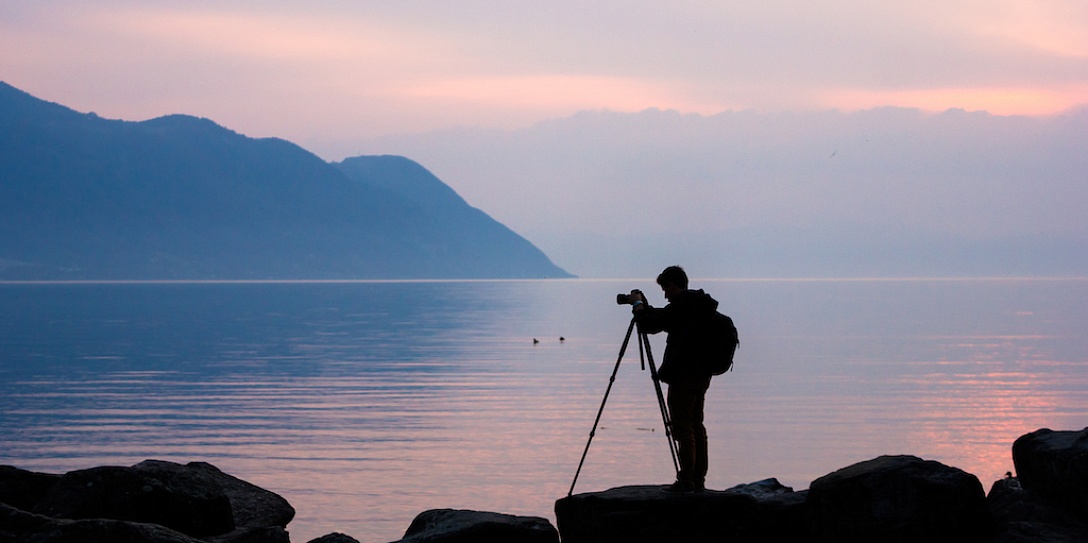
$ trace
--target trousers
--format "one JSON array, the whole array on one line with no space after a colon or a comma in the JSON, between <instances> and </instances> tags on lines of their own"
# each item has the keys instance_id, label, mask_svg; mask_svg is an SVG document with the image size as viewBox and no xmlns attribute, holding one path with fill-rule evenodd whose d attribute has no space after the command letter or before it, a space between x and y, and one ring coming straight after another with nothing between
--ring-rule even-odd
<instances>
[{"instance_id":1,"label":"trousers","mask_svg":"<svg viewBox=\"0 0 1088 543\"><path fill-rule=\"evenodd\" d=\"M710 384L710 377L685 379L670 383L668 387L667 402L672 430L672 437L676 441L679 467L678 480L698 488L704 487L708 466L708 441L704 421L704 412L705 396Z\"/></svg>"}]
</instances>

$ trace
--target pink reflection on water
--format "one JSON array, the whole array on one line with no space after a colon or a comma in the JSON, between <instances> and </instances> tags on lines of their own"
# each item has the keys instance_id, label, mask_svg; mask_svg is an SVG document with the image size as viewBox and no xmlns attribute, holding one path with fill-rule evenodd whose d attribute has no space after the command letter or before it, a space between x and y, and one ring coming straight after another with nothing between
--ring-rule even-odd
<instances>
[{"instance_id":1,"label":"pink reflection on water","mask_svg":"<svg viewBox=\"0 0 1088 543\"><path fill-rule=\"evenodd\" d=\"M942 390L942 394L930 396L915 403L917 410L914 423L909 427L921 447L934 458L976 474L986 487L1007 472L1015 472L1011 456L1011 444L1019 436L1043 427L1074 428L1083 425L1084 405L1083 392L1088 386L1087 379L1064 379L1059 383L1047 374L1027 371L992 371L978 374L955 374L930 380L928 384ZM1029 365L1055 365L1054 361L1036 361Z\"/></svg>"}]
</instances>

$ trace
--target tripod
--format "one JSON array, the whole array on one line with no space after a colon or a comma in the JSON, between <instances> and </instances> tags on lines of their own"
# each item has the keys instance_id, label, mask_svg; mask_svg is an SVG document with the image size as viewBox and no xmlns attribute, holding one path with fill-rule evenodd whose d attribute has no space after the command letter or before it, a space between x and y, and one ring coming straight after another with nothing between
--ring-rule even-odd
<instances>
[{"instance_id":1,"label":"tripod","mask_svg":"<svg viewBox=\"0 0 1088 543\"><path fill-rule=\"evenodd\" d=\"M671 422L665 398L660 383L650 347L650 343L646 333L642 332L641 327L637 324L636 319L632 318L621 347L607 387L576 472L567 496L572 496L574 488L599 424L606 403L633 332L637 329L637 336L641 366L644 371L648 360L652 380L655 388L656 394L675 471L679 478L679 468L677 446L671 435Z\"/></svg>"}]
</instances>

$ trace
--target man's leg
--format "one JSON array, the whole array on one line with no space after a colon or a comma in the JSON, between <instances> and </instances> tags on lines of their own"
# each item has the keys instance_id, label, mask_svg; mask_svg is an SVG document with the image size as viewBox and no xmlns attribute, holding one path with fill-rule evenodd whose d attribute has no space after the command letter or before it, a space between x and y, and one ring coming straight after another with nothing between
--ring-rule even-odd
<instances>
[{"instance_id":1,"label":"man's leg","mask_svg":"<svg viewBox=\"0 0 1088 543\"><path fill-rule=\"evenodd\" d=\"M705 396L710 382L710 378L694 383L692 393L695 398L693 402L693 446L694 452L692 482L697 490L704 489L706 476L708 469L708 441L706 429L704 425L704 416Z\"/></svg>"},{"instance_id":2,"label":"man's leg","mask_svg":"<svg viewBox=\"0 0 1088 543\"><path fill-rule=\"evenodd\" d=\"M689 383L679 382L669 385L667 401L671 423L672 438L676 441L679 467L678 482L686 489L694 489L697 464L695 421L696 396L692 394L692 388Z\"/></svg>"},{"instance_id":3,"label":"man's leg","mask_svg":"<svg viewBox=\"0 0 1088 543\"><path fill-rule=\"evenodd\" d=\"M705 395L710 383L710 378L677 382L669 385L667 402L672 425L672 435L677 444L677 449L679 468L678 479L682 486L692 489L705 489L705 480L708 469L708 441L704 421Z\"/></svg>"}]
</instances>

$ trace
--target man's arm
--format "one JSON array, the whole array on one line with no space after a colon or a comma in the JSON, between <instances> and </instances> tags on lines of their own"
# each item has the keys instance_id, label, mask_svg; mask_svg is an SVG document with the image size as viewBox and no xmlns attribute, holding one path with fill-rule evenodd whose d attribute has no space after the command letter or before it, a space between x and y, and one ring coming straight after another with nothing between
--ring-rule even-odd
<instances>
[{"instance_id":1,"label":"man's arm","mask_svg":"<svg viewBox=\"0 0 1088 543\"><path fill-rule=\"evenodd\" d=\"M649 334L653 334L658 333L667 329L668 313L667 308L655 308L649 305L644 296L640 291L635 290L631 292L630 296L632 301L632 312L634 317L639 325L642 332Z\"/></svg>"}]
</instances>

